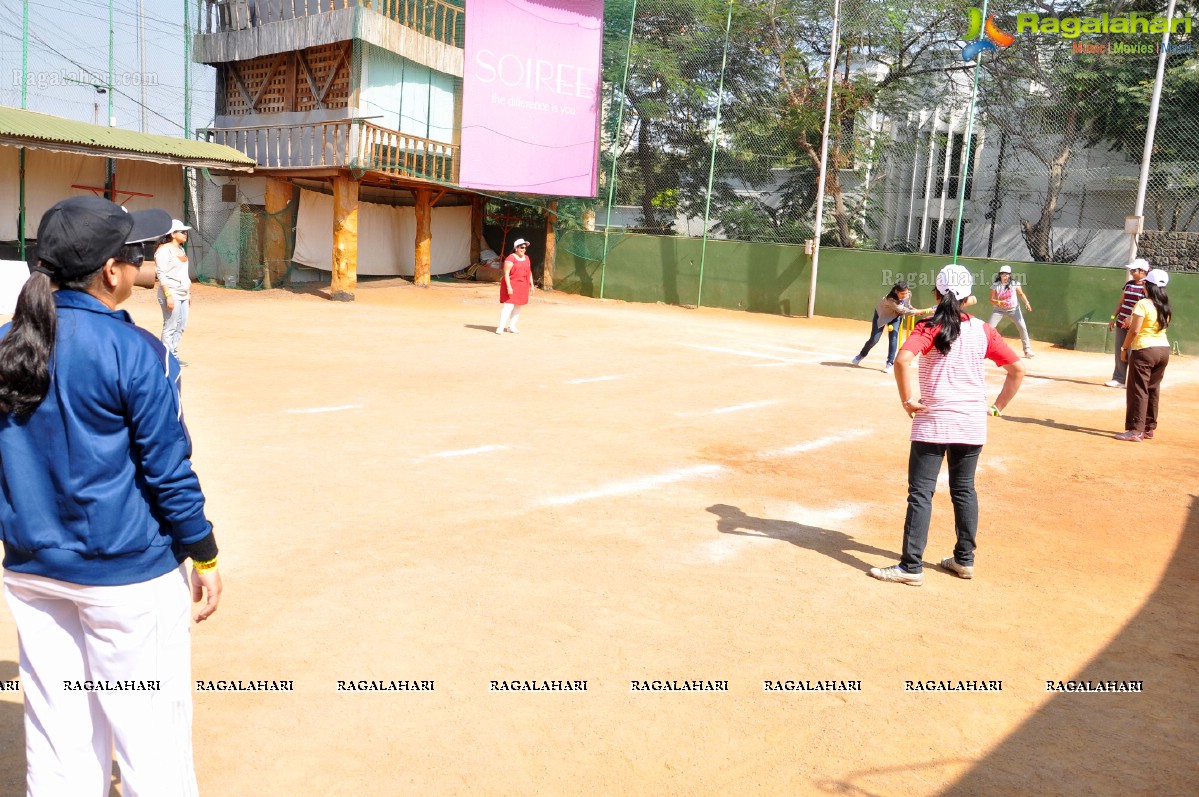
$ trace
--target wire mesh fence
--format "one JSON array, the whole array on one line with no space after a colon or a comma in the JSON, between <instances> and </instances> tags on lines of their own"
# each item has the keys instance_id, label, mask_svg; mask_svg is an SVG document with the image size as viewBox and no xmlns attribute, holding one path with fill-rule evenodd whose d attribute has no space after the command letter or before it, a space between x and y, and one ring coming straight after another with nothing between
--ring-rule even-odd
<instances>
[{"instance_id":1,"label":"wire mesh fence","mask_svg":"<svg viewBox=\"0 0 1199 797\"><path fill-rule=\"evenodd\" d=\"M1179 3L1173 20L1166 19L1166 3L1040 3L1032 14L1016 6L983 8L939 0L760 0L622 0L606 3L601 196L563 214L566 227L592 209L598 224L649 233L798 244L814 236L822 149L828 150L821 218L821 245L877 250L925 252L1020 261L1122 265L1131 257L1125 217L1135 213L1143 162L1147 169L1139 254L1166 268L1199 270L1199 59L1194 51L1193 3ZM1163 74L1158 112L1149 113L1160 56ZM1146 154L1149 119L1156 118L1156 141Z\"/></svg>"}]
</instances>

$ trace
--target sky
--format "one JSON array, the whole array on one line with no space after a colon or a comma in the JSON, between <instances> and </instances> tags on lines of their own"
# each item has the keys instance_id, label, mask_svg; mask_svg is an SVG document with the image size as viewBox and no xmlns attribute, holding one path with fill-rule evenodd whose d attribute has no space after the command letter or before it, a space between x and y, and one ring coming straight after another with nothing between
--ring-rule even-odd
<instances>
[{"instance_id":1,"label":"sky","mask_svg":"<svg viewBox=\"0 0 1199 797\"><path fill-rule=\"evenodd\" d=\"M82 121L106 123L109 98L89 85L74 84L71 79L102 85L108 83L109 41L109 0L29 0L28 82L26 108ZM184 6L195 20L203 0L143 0L145 39L145 72L140 69L138 47L138 0L111 0L113 15L113 114L117 128L140 130L143 82L146 112L146 132L179 136L184 135ZM0 0L0 105L21 107L23 0ZM194 63L190 67L191 91L191 128L206 127L213 120L215 69Z\"/></svg>"}]
</instances>

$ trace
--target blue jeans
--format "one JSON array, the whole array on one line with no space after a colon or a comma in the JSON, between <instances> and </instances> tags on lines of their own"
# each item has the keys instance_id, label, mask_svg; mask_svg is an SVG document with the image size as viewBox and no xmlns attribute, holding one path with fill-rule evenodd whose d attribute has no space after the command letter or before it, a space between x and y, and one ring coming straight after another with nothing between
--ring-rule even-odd
<instances>
[{"instance_id":1,"label":"blue jeans","mask_svg":"<svg viewBox=\"0 0 1199 797\"><path fill-rule=\"evenodd\" d=\"M877 343L881 337L886 325L879 323L877 309L873 315L871 336L859 353L859 357L864 359ZM896 318L891 324L892 328L888 334L889 340L888 356L886 362L888 366L893 365L896 357L898 345L898 337L900 318Z\"/></svg>"},{"instance_id":2,"label":"blue jeans","mask_svg":"<svg viewBox=\"0 0 1199 797\"><path fill-rule=\"evenodd\" d=\"M927 541L932 512L932 499L943 459L948 459L950 493L955 515L956 544L953 551L955 561L962 565L973 565L978 515L977 496L974 485L975 473L982 446L963 444L938 444L912 441L910 450L908 470L908 504L904 530L903 550L899 568L905 572L913 574L922 572L922 557Z\"/></svg>"},{"instance_id":3,"label":"blue jeans","mask_svg":"<svg viewBox=\"0 0 1199 797\"><path fill-rule=\"evenodd\" d=\"M170 353L177 355L177 349L182 335L187 325L190 299L183 299L175 298L174 309L168 309L165 299L159 291L158 299L163 316L163 327L161 341Z\"/></svg>"}]
</instances>

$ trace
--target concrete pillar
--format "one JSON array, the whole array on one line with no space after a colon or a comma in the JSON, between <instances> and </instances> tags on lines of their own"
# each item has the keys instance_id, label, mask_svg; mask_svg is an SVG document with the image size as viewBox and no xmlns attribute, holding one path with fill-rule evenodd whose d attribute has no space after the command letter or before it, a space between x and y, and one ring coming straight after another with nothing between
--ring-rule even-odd
<instances>
[{"instance_id":1,"label":"concrete pillar","mask_svg":"<svg viewBox=\"0 0 1199 797\"><path fill-rule=\"evenodd\" d=\"M331 298L340 301L354 301L357 277L358 233L358 192L359 184L347 175L338 175L333 180L334 227L332 265Z\"/></svg>"},{"instance_id":2,"label":"concrete pillar","mask_svg":"<svg viewBox=\"0 0 1199 797\"><path fill-rule=\"evenodd\" d=\"M267 178L265 194L265 211L267 215L264 226L263 254L264 274L264 287L268 289L280 285L288 269L287 251L289 235L294 223L294 208L289 209L289 204L294 200L296 187L290 181L277 178Z\"/></svg>"},{"instance_id":3,"label":"concrete pillar","mask_svg":"<svg viewBox=\"0 0 1199 797\"><path fill-rule=\"evenodd\" d=\"M416 201L415 213L416 219L415 254L415 264L414 285L427 287L430 283L431 251L431 193L429 189L420 188L413 191Z\"/></svg>"}]
</instances>

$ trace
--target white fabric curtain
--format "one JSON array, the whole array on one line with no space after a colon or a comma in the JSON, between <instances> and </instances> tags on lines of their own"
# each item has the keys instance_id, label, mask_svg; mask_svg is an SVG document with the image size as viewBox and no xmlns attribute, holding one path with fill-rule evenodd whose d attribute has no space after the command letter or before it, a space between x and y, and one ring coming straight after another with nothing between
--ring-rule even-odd
<instances>
[{"instance_id":1,"label":"white fabric curtain","mask_svg":"<svg viewBox=\"0 0 1199 797\"><path fill-rule=\"evenodd\" d=\"M0 186L0 240L8 241L17 240L17 227L19 212L19 150L13 147L0 146L0 174L4 178Z\"/></svg>"},{"instance_id":2,"label":"white fabric curtain","mask_svg":"<svg viewBox=\"0 0 1199 797\"><path fill-rule=\"evenodd\" d=\"M358 221L358 253L357 274L369 276L413 276L415 269L415 209L359 202ZM328 195L302 189L297 220L296 239L293 261L322 271L331 271L333 242L333 198ZM471 208L467 206L433 208L431 223L431 274L437 275L456 272L469 264Z\"/></svg>"},{"instance_id":3,"label":"white fabric curtain","mask_svg":"<svg viewBox=\"0 0 1199 797\"><path fill-rule=\"evenodd\" d=\"M72 196L102 195L106 174L105 158L37 149L26 149L26 237L34 238L44 212L59 201ZM166 210L175 218L183 218L183 172L181 166L118 159L116 163L117 189L151 196L130 196L118 193L117 202L132 210L155 208ZM0 239L9 240L16 238L16 212L19 190L16 149L0 146L0 167L7 164L8 153L12 152L12 169L0 168L1 175L13 175L0 186ZM74 184L89 188L73 188Z\"/></svg>"}]
</instances>

